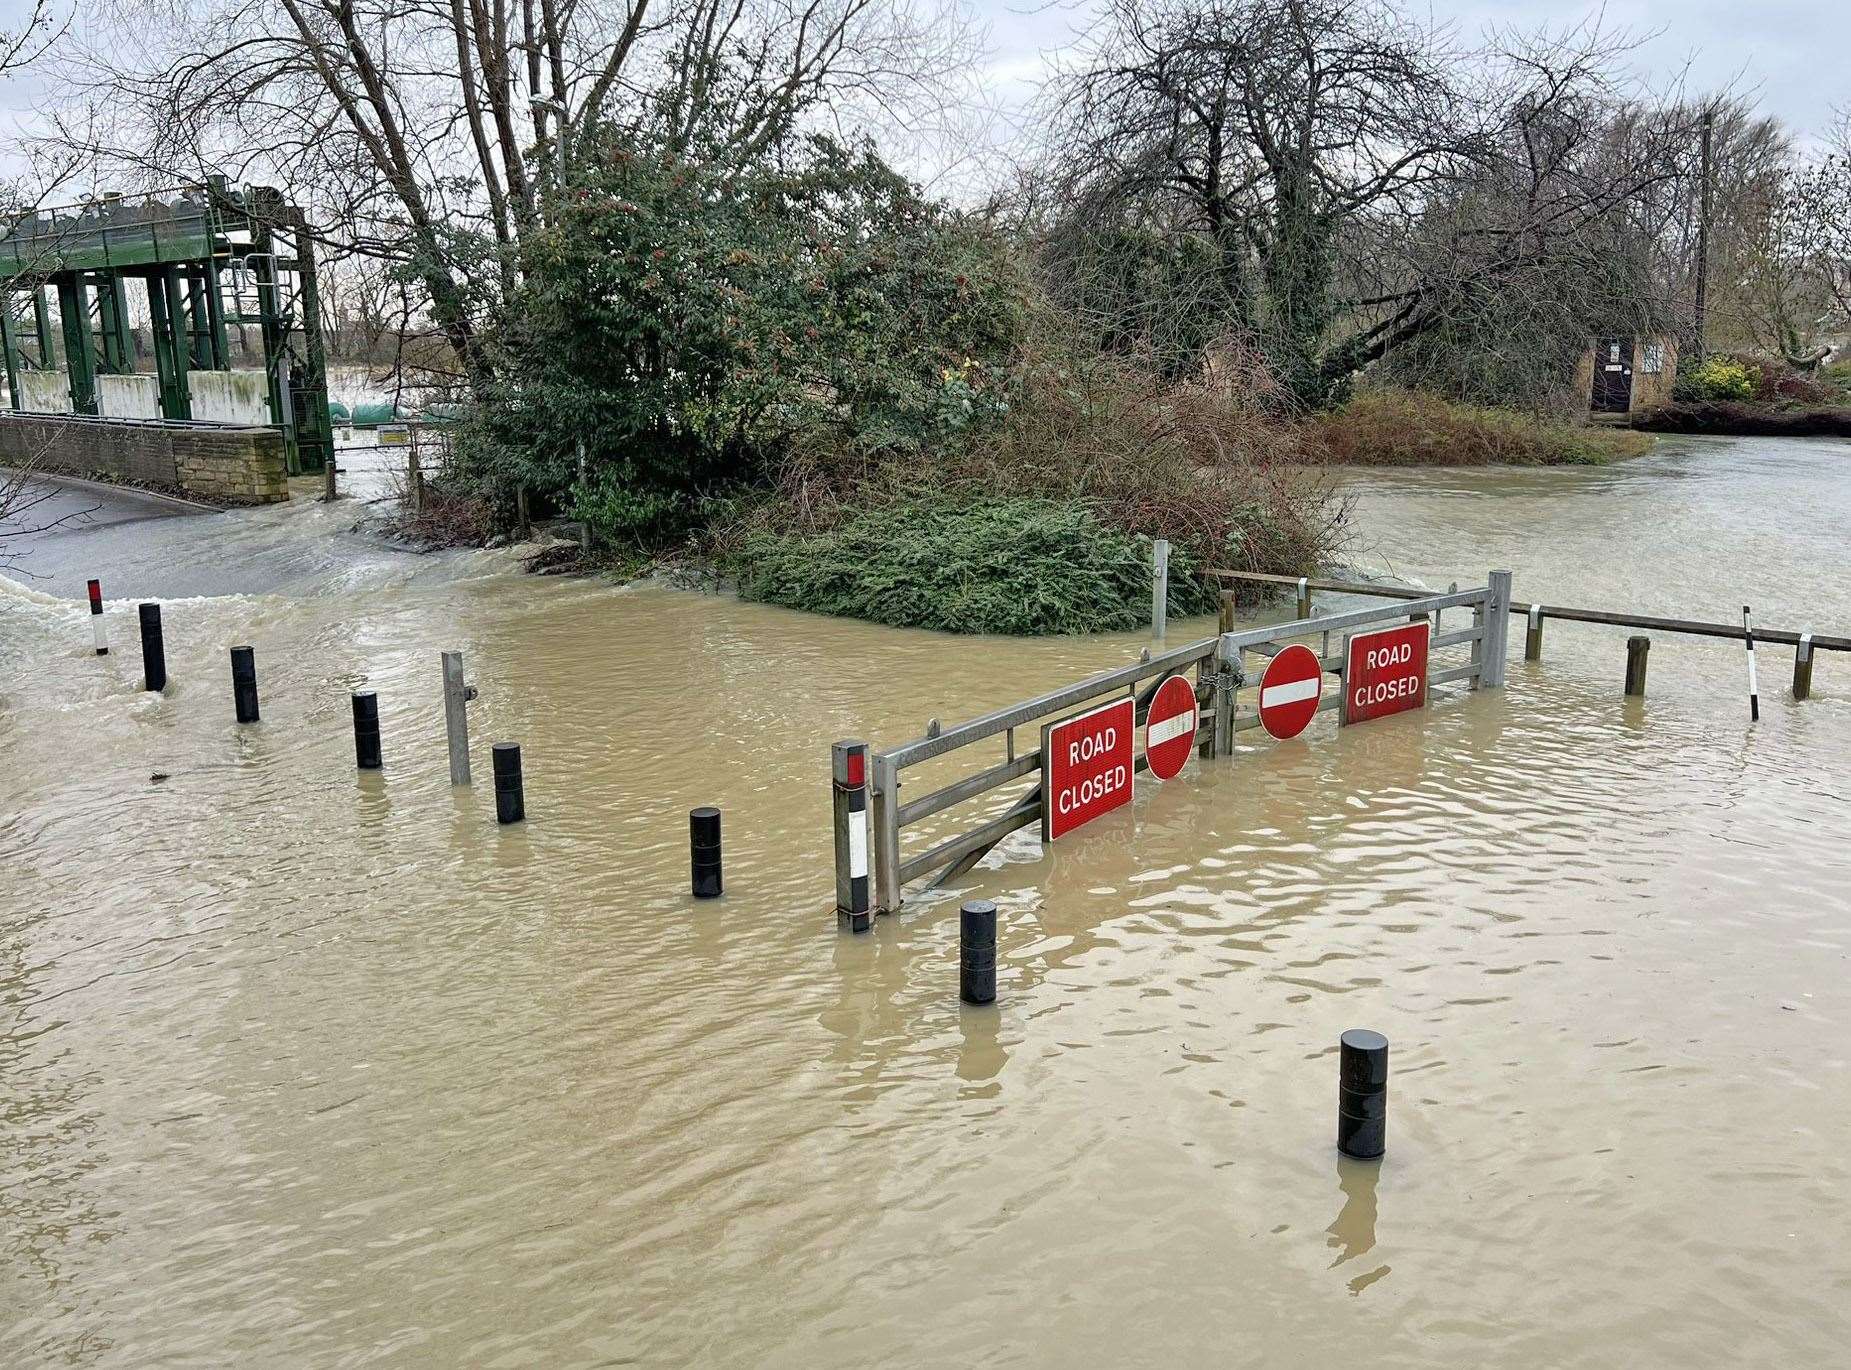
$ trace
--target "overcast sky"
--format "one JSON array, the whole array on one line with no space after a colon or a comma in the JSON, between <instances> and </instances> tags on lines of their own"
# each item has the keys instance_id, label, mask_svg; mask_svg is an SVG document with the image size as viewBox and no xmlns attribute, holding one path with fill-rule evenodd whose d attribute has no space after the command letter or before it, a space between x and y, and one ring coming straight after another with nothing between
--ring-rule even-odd
<instances>
[{"instance_id":1,"label":"overcast sky","mask_svg":"<svg viewBox=\"0 0 1851 1370\"><path fill-rule=\"evenodd\" d=\"M1851 0L1612 0L1603 6L1578 0L1440 0L1423 10L1436 20L1455 25L1462 43L1472 47L1488 28L1564 28L1599 16L1604 27L1646 39L1633 58L1643 75L1666 80L1688 68L1688 86L1697 93L1732 85L1757 97L1763 109L1805 134L1823 130L1832 107L1851 105ZM972 0L974 9L990 25L991 68L998 86L1011 86L1018 100L1029 93L1048 55L1076 42L1084 34L1093 7L1084 0L1039 4L1029 0Z\"/></svg>"},{"instance_id":2,"label":"overcast sky","mask_svg":"<svg viewBox=\"0 0 1851 1370\"><path fill-rule=\"evenodd\" d=\"M1851 106L1851 0L1611 0L1603 7L1580 0L1438 0L1429 7L1433 18L1455 24L1463 44L1474 44L1488 26L1576 25L1599 13L1608 29L1626 30L1647 39L1633 58L1644 75L1662 81L1689 67L1687 86L1695 94L1733 85L1804 136L1822 131L1834 106ZM985 87L1003 107L1018 109L1030 99L1049 58L1081 39L1092 13L1092 0L964 0L988 31ZM42 89L29 77L0 81L0 133L10 138L30 117ZM30 0L0 0L0 30L15 27L30 7Z\"/></svg>"}]
</instances>

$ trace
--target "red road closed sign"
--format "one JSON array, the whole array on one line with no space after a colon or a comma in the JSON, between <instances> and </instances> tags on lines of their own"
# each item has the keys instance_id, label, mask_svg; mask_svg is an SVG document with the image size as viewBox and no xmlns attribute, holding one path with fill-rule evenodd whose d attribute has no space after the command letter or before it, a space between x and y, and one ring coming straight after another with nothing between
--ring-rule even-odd
<instances>
[{"instance_id":1,"label":"red road closed sign","mask_svg":"<svg viewBox=\"0 0 1851 1370\"><path fill-rule=\"evenodd\" d=\"M1322 692L1322 666L1317 654L1302 644L1290 644L1271 659L1263 675L1260 688L1259 718L1267 732L1278 739L1288 739L1301 733L1315 715Z\"/></svg>"},{"instance_id":2,"label":"red road closed sign","mask_svg":"<svg viewBox=\"0 0 1851 1370\"><path fill-rule=\"evenodd\" d=\"M1198 720L1195 690L1182 675L1171 675L1164 679L1151 697L1146 724L1145 751L1150 773L1158 780L1167 780L1177 775L1186 763L1193 748Z\"/></svg>"},{"instance_id":3,"label":"red road closed sign","mask_svg":"<svg viewBox=\"0 0 1851 1370\"><path fill-rule=\"evenodd\" d=\"M1131 801L1133 792L1135 701L1130 696L1042 728L1042 838L1049 842Z\"/></svg>"},{"instance_id":4,"label":"red road closed sign","mask_svg":"<svg viewBox=\"0 0 1851 1370\"><path fill-rule=\"evenodd\" d=\"M1348 641L1344 679L1343 724L1357 723L1421 707L1425 704L1431 624L1425 620L1389 629L1353 636Z\"/></svg>"}]
</instances>

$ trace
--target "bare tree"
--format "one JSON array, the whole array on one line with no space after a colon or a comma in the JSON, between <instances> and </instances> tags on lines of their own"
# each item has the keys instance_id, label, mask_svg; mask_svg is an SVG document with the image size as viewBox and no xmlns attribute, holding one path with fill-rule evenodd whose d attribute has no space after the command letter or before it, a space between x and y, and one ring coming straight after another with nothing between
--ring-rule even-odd
<instances>
[{"instance_id":1,"label":"bare tree","mask_svg":"<svg viewBox=\"0 0 1851 1370\"><path fill-rule=\"evenodd\" d=\"M1051 169L1057 197L1075 206L1050 226L1047 258L1056 287L1089 281L1083 264L1106 234L1156 236L1174 251L1184 239L1212 254L1224 323L1256 339L1297 397L1316 404L1353 372L1445 329L1511 291L1547 292L1572 275L1596 237L1611 245L1654 188L1685 175L1686 127L1676 112L1644 110L1617 70L1626 45L1593 28L1527 38L1505 35L1487 52L1463 53L1448 30L1414 20L1387 0L1110 0L1106 26L1088 60L1053 83Z\"/></svg>"},{"instance_id":2,"label":"bare tree","mask_svg":"<svg viewBox=\"0 0 1851 1370\"><path fill-rule=\"evenodd\" d=\"M477 340L485 309L508 292L520 269L518 250L601 130L615 124L686 142L721 110L731 139L762 143L795 120L855 106L891 109L959 67L963 33L927 0L579 0L104 0L103 17L59 65L68 91L81 107L60 117L55 141L92 150L100 165L156 181L196 179L209 170L281 182L308 205L331 250L391 262L450 346L462 372L479 383L489 363Z\"/></svg>"}]
</instances>

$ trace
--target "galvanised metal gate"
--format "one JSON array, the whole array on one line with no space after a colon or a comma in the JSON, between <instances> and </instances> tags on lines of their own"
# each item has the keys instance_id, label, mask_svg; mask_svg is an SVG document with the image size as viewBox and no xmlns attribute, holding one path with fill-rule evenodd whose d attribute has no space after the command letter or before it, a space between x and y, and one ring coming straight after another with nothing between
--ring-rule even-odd
<instances>
[{"instance_id":1,"label":"galvanised metal gate","mask_svg":"<svg viewBox=\"0 0 1851 1370\"><path fill-rule=\"evenodd\" d=\"M1198 706L1210 721L1197 747L1204 760L1231 754L1236 733L1261 726L1257 711L1242 711L1248 656L1270 657L1291 641L1320 638L1319 661L1325 673L1344 679L1347 638L1356 629L1426 619L1432 623L1429 652L1465 649L1465 660L1429 669L1428 686L1468 680L1473 688L1503 686L1511 592L1510 572L1492 571L1485 586L1239 631L1226 631L1096 675L883 751L857 740L835 743L834 768L838 909L863 927L870 911L893 912L902 906L905 887L924 876L937 885L965 873L1008 834L1042 820L1041 751L1018 749L1016 731L1110 697L1128 695L1136 701L1135 719L1141 726L1156 688L1169 674L1193 671ZM1004 811L911 854L903 849L904 832L924 819L1035 776ZM902 800L903 772L936 758L1000 737L1002 757L913 800ZM1443 616L1458 609L1470 611L1470 623L1448 629ZM1340 707L1341 689L1319 705L1319 713ZM1134 767L1142 773L1147 763L1140 753Z\"/></svg>"}]
</instances>

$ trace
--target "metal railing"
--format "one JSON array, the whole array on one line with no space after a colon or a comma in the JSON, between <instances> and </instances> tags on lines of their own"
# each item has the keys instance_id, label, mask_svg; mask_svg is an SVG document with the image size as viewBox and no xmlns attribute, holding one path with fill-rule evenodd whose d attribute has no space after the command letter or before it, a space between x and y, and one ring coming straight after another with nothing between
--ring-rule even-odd
<instances>
[{"instance_id":1,"label":"metal railing","mask_svg":"<svg viewBox=\"0 0 1851 1370\"><path fill-rule=\"evenodd\" d=\"M1089 703L1124 693L1135 699L1135 724L1143 725L1158 685L1169 675L1194 669L1197 704L1211 723L1200 730L1197 751L1205 759L1228 754L1238 731L1261 725L1257 714L1240 714L1240 690L1246 683L1244 656L1250 652L1268 656L1289 641L1324 635L1319 657L1325 672L1344 677L1345 651L1330 651L1330 635L1385 622L1433 618L1430 650L1469 648L1466 662L1429 673L1429 686L1470 679L1474 686L1502 686L1510 593L1510 572L1494 571L1485 587L1405 599L1399 603L1237 631L1232 630L1157 653L1146 651L1138 662L1098 674L948 728L931 727L924 736L878 753L859 742L837 744L836 785L845 797L836 807L839 892L867 872L853 865L854 853L872 846L872 903L878 912L893 912L902 905L905 886L924 875L935 885L963 874L1010 833L1041 821L1043 802L1040 736L1031 750L1018 750L1015 732L1027 725L1054 721ZM903 848L904 831L930 817L1029 777L1037 779L1000 812L910 855ZM1004 745L1002 758L907 802L902 800L903 771L1000 736ZM847 803L842 757L865 756L864 796ZM1442 632L1444 612L1469 608L1471 626ZM872 843L858 843L843 826L872 819ZM1340 706L1341 690L1319 706L1320 713ZM1135 772L1149 768L1142 754L1135 756ZM844 913L863 912L840 902Z\"/></svg>"}]
</instances>

